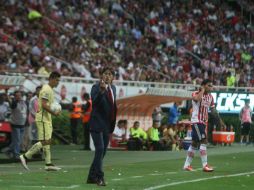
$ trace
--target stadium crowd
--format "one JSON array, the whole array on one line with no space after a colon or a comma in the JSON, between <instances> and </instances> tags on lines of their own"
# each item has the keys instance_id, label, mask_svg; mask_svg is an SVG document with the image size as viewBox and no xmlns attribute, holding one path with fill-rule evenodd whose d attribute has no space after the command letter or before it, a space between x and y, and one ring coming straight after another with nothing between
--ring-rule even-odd
<instances>
[{"instance_id":1,"label":"stadium crowd","mask_svg":"<svg viewBox=\"0 0 254 190\"><path fill-rule=\"evenodd\" d=\"M248 0L237 2L218 0L197 0L193 1L179 0L162 0L152 1L148 0L138 1L116 0L68 0L64 1L56 0L25 0L21 1L15 0L1 1L0 11L1 15L0 22L0 72L14 72L46 74L53 70L58 70L63 76L78 76L88 78L98 78L100 69L107 65L111 65L117 71L116 80L123 80L180 83L193 83L199 84L202 79L207 78L211 79L215 85L242 86L254 86L253 70L254 54L253 28L247 17L241 14L241 7L253 7L253 2Z\"/></svg>"}]
</instances>

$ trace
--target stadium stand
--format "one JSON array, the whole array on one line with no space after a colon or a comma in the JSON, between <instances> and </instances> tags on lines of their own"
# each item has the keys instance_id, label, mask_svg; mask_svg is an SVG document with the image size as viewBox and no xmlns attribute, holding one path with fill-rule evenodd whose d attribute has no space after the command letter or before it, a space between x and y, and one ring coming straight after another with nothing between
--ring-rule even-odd
<instances>
[{"instance_id":1,"label":"stadium stand","mask_svg":"<svg viewBox=\"0 0 254 190\"><path fill-rule=\"evenodd\" d=\"M214 85L226 85L229 70L235 77L235 86L254 86L254 79L252 75L254 50L253 37L253 28L250 17L242 15L242 8L253 12L253 2L248 0L242 1L205 0L189 1L183 0L175 1L171 0L145 1L106 0L88 1L77 0L67 1L53 0L49 1L31 0L18 1L14 0L1 1L0 11L1 15L0 24L0 70L2 74L6 72L15 72L39 74L47 75L51 70L57 70L66 76L74 76L83 77L87 79L98 78L100 69L107 65L113 66L117 72L116 79L120 80L198 84L204 78L209 78L214 81Z\"/></svg>"}]
</instances>

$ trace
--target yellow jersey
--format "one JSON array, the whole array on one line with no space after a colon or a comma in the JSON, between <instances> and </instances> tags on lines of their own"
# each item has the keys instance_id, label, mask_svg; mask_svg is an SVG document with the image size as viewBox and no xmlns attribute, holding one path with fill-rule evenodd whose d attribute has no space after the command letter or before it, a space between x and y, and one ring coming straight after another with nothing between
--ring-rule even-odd
<instances>
[{"instance_id":1,"label":"yellow jersey","mask_svg":"<svg viewBox=\"0 0 254 190\"><path fill-rule=\"evenodd\" d=\"M42 99L46 99L47 101L47 105L49 106L53 103L54 99L54 92L52 88L47 84L44 84L39 94L38 103L38 108L39 108L37 113L36 114L35 122L36 121L52 124L52 122L51 113L42 108Z\"/></svg>"}]
</instances>

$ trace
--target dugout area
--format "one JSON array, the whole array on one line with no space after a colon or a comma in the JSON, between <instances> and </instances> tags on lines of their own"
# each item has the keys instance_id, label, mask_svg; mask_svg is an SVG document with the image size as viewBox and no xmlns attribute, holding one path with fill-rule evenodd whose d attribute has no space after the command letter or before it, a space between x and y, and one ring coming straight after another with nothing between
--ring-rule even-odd
<instances>
[{"instance_id":1,"label":"dugout area","mask_svg":"<svg viewBox=\"0 0 254 190\"><path fill-rule=\"evenodd\" d=\"M153 88L148 88L146 92L138 95L117 99L118 112L117 115L117 120L124 119L128 120L128 125L131 127L135 120L136 121L140 121L141 127L145 129L146 130L150 127L152 126L152 114L154 109L162 104L182 101L189 100L192 98L191 94L193 93L190 91L185 90L181 89L175 89Z\"/></svg>"}]
</instances>

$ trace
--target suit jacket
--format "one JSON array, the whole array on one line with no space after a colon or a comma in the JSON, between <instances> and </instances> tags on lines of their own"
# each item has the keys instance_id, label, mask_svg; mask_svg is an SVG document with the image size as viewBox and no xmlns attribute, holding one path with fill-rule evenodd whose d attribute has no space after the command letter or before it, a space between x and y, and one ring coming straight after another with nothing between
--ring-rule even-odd
<instances>
[{"instance_id":1,"label":"suit jacket","mask_svg":"<svg viewBox=\"0 0 254 190\"><path fill-rule=\"evenodd\" d=\"M101 93L100 91L100 87L99 83L97 83L92 86L91 92L92 104L92 108L91 117L89 122L90 126L90 131L99 132L106 131L110 133L112 133L114 130L116 122L117 107L116 104L116 88L114 85L110 85L113 92L114 100L114 104L111 103L107 93L107 89L105 92ZM111 114L114 114L113 119Z\"/></svg>"}]
</instances>

